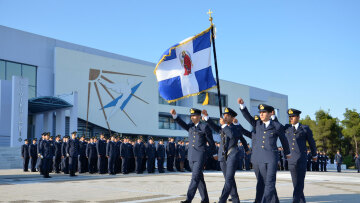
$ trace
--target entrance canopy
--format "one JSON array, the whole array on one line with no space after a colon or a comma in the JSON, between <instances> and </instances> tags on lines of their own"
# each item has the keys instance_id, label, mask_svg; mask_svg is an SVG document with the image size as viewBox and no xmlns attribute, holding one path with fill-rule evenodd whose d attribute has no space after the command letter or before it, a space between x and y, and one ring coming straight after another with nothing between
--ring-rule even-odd
<instances>
[{"instance_id":1,"label":"entrance canopy","mask_svg":"<svg viewBox=\"0 0 360 203\"><path fill-rule=\"evenodd\" d=\"M28 101L28 107L29 113L34 113L32 114L50 111L52 111L64 108L73 107L73 105L62 99L57 97L47 96L45 97L41 97L33 98Z\"/></svg>"}]
</instances>

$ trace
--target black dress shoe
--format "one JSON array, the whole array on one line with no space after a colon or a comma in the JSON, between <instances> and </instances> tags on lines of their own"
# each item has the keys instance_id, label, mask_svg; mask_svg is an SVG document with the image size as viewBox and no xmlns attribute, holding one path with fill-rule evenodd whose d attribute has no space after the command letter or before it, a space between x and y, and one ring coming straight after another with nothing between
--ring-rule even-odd
<instances>
[{"instance_id":1,"label":"black dress shoe","mask_svg":"<svg viewBox=\"0 0 360 203\"><path fill-rule=\"evenodd\" d=\"M48 176L44 176L44 178L53 178L49 176Z\"/></svg>"},{"instance_id":2,"label":"black dress shoe","mask_svg":"<svg viewBox=\"0 0 360 203\"><path fill-rule=\"evenodd\" d=\"M180 203L191 203L189 201L185 200L184 201L180 201Z\"/></svg>"},{"instance_id":3,"label":"black dress shoe","mask_svg":"<svg viewBox=\"0 0 360 203\"><path fill-rule=\"evenodd\" d=\"M201 203L209 203L209 201L201 201Z\"/></svg>"},{"instance_id":4,"label":"black dress shoe","mask_svg":"<svg viewBox=\"0 0 360 203\"><path fill-rule=\"evenodd\" d=\"M228 201L232 202L232 199L230 199L232 198L228 199Z\"/></svg>"}]
</instances>

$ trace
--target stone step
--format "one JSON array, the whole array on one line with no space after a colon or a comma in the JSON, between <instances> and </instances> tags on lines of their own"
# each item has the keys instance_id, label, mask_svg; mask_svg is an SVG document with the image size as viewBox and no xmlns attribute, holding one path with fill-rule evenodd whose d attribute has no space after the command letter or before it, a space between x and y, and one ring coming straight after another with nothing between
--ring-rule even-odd
<instances>
[{"instance_id":1,"label":"stone step","mask_svg":"<svg viewBox=\"0 0 360 203\"><path fill-rule=\"evenodd\" d=\"M22 168L22 165L23 161L21 155L21 147L0 147L0 169L15 169Z\"/></svg>"}]
</instances>

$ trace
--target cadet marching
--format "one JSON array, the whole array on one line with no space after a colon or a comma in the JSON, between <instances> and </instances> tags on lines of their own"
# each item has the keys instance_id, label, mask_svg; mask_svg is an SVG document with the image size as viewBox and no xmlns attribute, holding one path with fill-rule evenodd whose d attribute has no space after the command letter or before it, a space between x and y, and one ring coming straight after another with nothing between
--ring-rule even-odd
<instances>
[{"instance_id":1,"label":"cadet marching","mask_svg":"<svg viewBox=\"0 0 360 203\"><path fill-rule=\"evenodd\" d=\"M149 137L147 143L141 135L135 139L113 135L106 137L103 133L98 137L85 138L85 136L77 136L77 132L72 132L70 136L50 136L49 132L43 133L40 139L26 140L21 149L24 171L38 172L45 178L51 178L50 173L64 173L74 177L78 173L94 173L114 175L121 173L126 174L132 173L141 174L145 171L150 174L156 171L160 173L176 171L192 171L192 176L184 203L192 202L197 189L201 197L201 202L209 202L203 171L208 170L222 171L224 178L224 186L218 202L222 203L230 200L234 202L241 202L236 189L241 185L241 179L237 186L234 176L236 171L254 169L257 180L254 202L279 202L276 186L276 174L278 170L286 170L290 172L293 184L293 202L306 202L304 191L304 182L307 171L327 171L327 165L329 158L326 153L317 150L312 132L308 126L299 123L301 111L292 108L288 110L290 124L281 124L276 118L273 107L265 104L258 105L259 115L251 116L241 97L238 101L240 113L253 128L249 131L243 128L236 118L238 114L232 109L226 106L218 126L205 110L190 108L190 123L186 123L179 117L173 108L170 112L174 119L188 134L187 140L179 140L176 144L174 138L170 138L166 144L160 139L156 144L153 138ZM335 162L338 167L338 172L341 172L342 155L338 152L335 157ZM220 142L215 142L213 138L213 130L220 135ZM354 157L359 173L360 163L360 158L358 154ZM243 136L250 138L252 143L251 148ZM281 143L281 147L276 146L278 138Z\"/></svg>"}]
</instances>

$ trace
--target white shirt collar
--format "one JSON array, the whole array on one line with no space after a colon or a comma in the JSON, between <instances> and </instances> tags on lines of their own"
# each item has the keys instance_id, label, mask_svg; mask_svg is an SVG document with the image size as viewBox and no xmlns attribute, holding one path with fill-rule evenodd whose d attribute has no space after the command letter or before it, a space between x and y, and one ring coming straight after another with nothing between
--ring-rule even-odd
<instances>
[{"instance_id":1,"label":"white shirt collar","mask_svg":"<svg viewBox=\"0 0 360 203\"><path fill-rule=\"evenodd\" d=\"M198 126L200 122L199 122L196 124L195 125L196 128Z\"/></svg>"},{"instance_id":2,"label":"white shirt collar","mask_svg":"<svg viewBox=\"0 0 360 203\"><path fill-rule=\"evenodd\" d=\"M270 122L270 120L266 122L262 122L264 123L266 128L269 126Z\"/></svg>"},{"instance_id":3,"label":"white shirt collar","mask_svg":"<svg viewBox=\"0 0 360 203\"><path fill-rule=\"evenodd\" d=\"M298 129L299 125L299 123L296 124L291 126L294 126L296 130Z\"/></svg>"}]
</instances>

